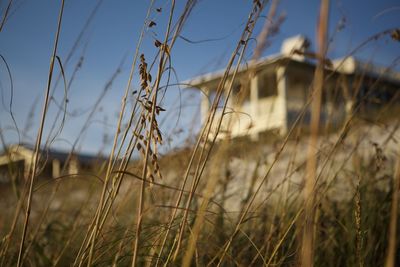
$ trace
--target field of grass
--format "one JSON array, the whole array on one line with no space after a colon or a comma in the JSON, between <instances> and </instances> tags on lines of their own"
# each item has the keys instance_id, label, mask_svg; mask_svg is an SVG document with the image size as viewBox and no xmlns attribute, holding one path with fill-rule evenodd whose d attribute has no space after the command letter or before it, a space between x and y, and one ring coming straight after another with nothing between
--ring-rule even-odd
<instances>
[{"instance_id":1,"label":"field of grass","mask_svg":"<svg viewBox=\"0 0 400 267\"><path fill-rule=\"evenodd\" d=\"M400 187L400 170L398 101L389 102L375 112L371 122L360 115L357 105L341 126L333 130L324 128L320 119L324 85L327 79L325 69L329 38L328 28L329 0L321 0L317 30L318 45L314 56L316 67L310 95L304 108L310 112L310 124L301 128L302 113L283 137L273 131L264 133L256 140L246 137L217 139L217 133L225 118L216 113L226 114L228 99L233 89L228 76L237 74L251 39L260 39L254 50L255 59L264 52L266 40L274 34L274 28L267 22L258 37L254 31L259 19L266 16L277 21L274 27L280 27L274 11L279 1L254 0L245 25L241 25L241 35L232 51L206 120L198 132L193 133L175 149L165 150L164 120L172 125L177 119L168 117L162 103L165 94L169 94L168 85L173 67L174 45L198 1L188 0L179 14L175 14L175 0L169 1L168 8L158 9L152 0L138 42L115 126L113 139L108 141L111 149L91 172L68 174L65 167L55 179L39 177L41 148L52 143L51 139L67 113L67 95L60 99L58 113L48 119L48 108L53 97L53 82L66 80L64 92L68 92L68 80L57 52L63 19L64 0L61 0L42 111L36 123L38 129L31 169L25 178L0 185L0 266L304 266L396 266L400 265L399 216L398 200ZM142 39L150 27L158 27L164 31L154 43L155 58L141 52ZM108 85L86 116L85 123L77 140L71 141L72 153L78 153L79 137L84 136L108 89ZM400 29L375 34L370 40L389 37L392 42L398 42ZM170 14L164 25L149 20L154 13ZM7 147L0 127L1 140L5 153ZM135 80L140 84L137 91L132 90ZM53 69L58 67L62 70L58 78ZM110 84L119 72L118 68L110 80ZM8 20L3 19L0 30ZM9 14L5 9L4 18Z\"/></svg>"}]
</instances>

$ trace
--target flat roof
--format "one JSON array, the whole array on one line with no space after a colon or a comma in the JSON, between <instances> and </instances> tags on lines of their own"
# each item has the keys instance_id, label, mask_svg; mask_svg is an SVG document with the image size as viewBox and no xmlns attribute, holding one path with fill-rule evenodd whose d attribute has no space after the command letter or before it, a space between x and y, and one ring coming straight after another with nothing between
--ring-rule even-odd
<instances>
[{"instance_id":1,"label":"flat roof","mask_svg":"<svg viewBox=\"0 0 400 267\"><path fill-rule=\"evenodd\" d=\"M392 70L388 67L379 66L370 62L366 62L359 60L352 56L336 59L332 61L332 68L326 68L328 70L347 75L362 74L368 77L383 79L386 81L400 85L400 73ZM238 73L242 73L247 70L252 69L258 70L269 65L279 64L281 62L286 61L309 65L314 67L316 66L315 62L306 59L302 60L292 56L281 54L275 54L270 56L262 58L256 61L250 61L247 63L240 65ZM197 76L191 79L184 81L185 88L195 88L216 82L218 80L225 74L225 68L220 70ZM233 75L234 70L231 70L229 75Z\"/></svg>"},{"instance_id":2,"label":"flat roof","mask_svg":"<svg viewBox=\"0 0 400 267\"><path fill-rule=\"evenodd\" d=\"M213 82L217 80L223 76L225 72L225 69L220 69L220 70L203 74L182 82L185 86L185 88L195 88L200 85L204 85L204 84ZM281 54L277 54L265 57L256 61L250 61L246 63L240 65L239 72L242 72L251 68L258 69L267 65L271 65L280 61L287 58L287 57ZM229 76L233 74L234 70L230 70Z\"/></svg>"}]
</instances>

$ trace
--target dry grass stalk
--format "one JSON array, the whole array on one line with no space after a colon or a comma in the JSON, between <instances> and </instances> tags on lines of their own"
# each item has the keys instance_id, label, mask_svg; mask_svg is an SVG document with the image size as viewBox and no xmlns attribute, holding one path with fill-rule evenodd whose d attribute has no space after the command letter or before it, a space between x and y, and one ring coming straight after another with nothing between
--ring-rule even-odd
<instances>
[{"instance_id":1,"label":"dry grass stalk","mask_svg":"<svg viewBox=\"0 0 400 267\"><path fill-rule=\"evenodd\" d=\"M91 120L95 114L101 101L104 97L106 92L110 89L112 83L120 73L121 67L122 69L123 59L119 66L113 74L110 80L106 84L101 94L96 101L91 111L88 116L72 146L71 150L68 155L66 159L62 169L60 173L62 174L66 173L68 167L75 152L78 143L80 139L84 134L87 130ZM31 247L35 242L35 240L46 217L49 210L51 204L54 200L59 188L62 179L57 179L54 186L52 191L47 201L43 212L42 213L34 231L31 237L30 241L25 250L23 257L23 261L28 255L29 251ZM54 123L51 129L56 125ZM58 116L61 113L57 113Z\"/></svg>"},{"instance_id":2,"label":"dry grass stalk","mask_svg":"<svg viewBox=\"0 0 400 267\"><path fill-rule=\"evenodd\" d=\"M301 266L308 267L313 266L314 258L313 254L314 248L314 240L315 238L313 233L314 225L314 208L315 190L317 174L317 156L315 149L318 145L318 141L319 133L322 93L324 81L324 60L327 49L327 36L329 13L329 0L322 0L320 9L317 35L318 43L318 61L315 73L313 92L311 107L311 113L310 136L308 152L307 168L304 192L305 209L304 220L304 227L302 239L301 254Z\"/></svg>"},{"instance_id":3,"label":"dry grass stalk","mask_svg":"<svg viewBox=\"0 0 400 267\"><path fill-rule=\"evenodd\" d=\"M45 92L45 96L39 129L38 131L36 143L32 161L33 161L33 165L30 171L30 178L28 194L27 204L24 223L23 230L18 257L17 266L19 267L23 265L22 259L27 231L31 209L31 205L33 192L33 185L36 175L37 168L39 157L39 152L42 139L43 130L45 122L46 117L50 91L52 78L53 75L54 63L57 53L58 42L61 29L61 24L64 7L64 0L62 0L58 19L58 23L52 56L50 62L50 66L48 76L48 80L47 87Z\"/></svg>"},{"instance_id":4,"label":"dry grass stalk","mask_svg":"<svg viewBox=\"0 0 400 267\"><path fill-rule=\"evenodd\" d=\"M330 189L336 176L341 175L345 165L345 161L352 156L353 150L343 163L339 170L333 171L335 167L333 162L342 150L342 143L351 129L357 107L353 105L354 112L350 114L337 139L328 146L315 153L314 157L325 157L325 161L318 168L314 165L314 180L311 192L310 207L293 207L299 192L292 194L288 191L283 198L291 196L279 210L279 204L270 211L272 195L278 193L283 184L290 181L298 170L302 171L305 161L296 164L294 156L281 178L282 182L270 189L266 195L262 195L261 203L255 202L256 196L263 192L260 187L267 184L273 166L280 164L280 156L286 146L295 126L302 118L311 102L314 110L316 94L308 100L281 147L275 150L275 158L254 171L253 179L237 216L238 222L234 222L229 219L230 213L224 209L224 203L232 194L230 186L238 176L233 174L233 179L226 182L222 189L222 203L217 203L221 220L214 225L212 208L207 210L211 202L215 204L213 193L220 175L218 167L211 170L213 178L206 180L206 195L201 195L196 192L200 188L210 165L218 165L219 159L214 162L211 152L216 141L216 134L211 129L212 124L219 129L225 113L227 98L225 101L221 118L216 118L218 105L223 93L231 95L232 85L229 74L223 78L208 117L207 123L202 130L182 179L181 172L172 182L180 183L180 188L153 181L155 177L160 176L160 165L157 150L158 141L164 139L158 131L157 112L157 90L164 90L164 86L149 86L150 69L141 72L142 78L147 84L141 88L131 113L124 110L133 73L134 63L125 93L112 151L105 174L106 180L103 186L95 215L87 217L83 214L77 214L78 220L68 226L73 231L64 239L65 243L51 259L54 265L62 263L64 257L70 257L67 248L71 248L76 234L86 234L76 257L73 265L126 264L132 255L131 241L135 242L132 266L146 262L147 266L164 264L170 265L182 260L183 265L195 264L199 266L206 264L213 265L217 260L219 266L230 263L238 265L255 266L259 265L282 266L291 263L297 257L302 259L296 243L297 233L294 226L302 215L307 217L310 209L314 213L311 217L314 222L311 232L315 238L315 231L324 235L327 230L329 237L318 240L329 248L328 243L336 250L335 242L342 239L330 233L335 227L322 228L313 211L318 208L318 217L323 218L327 202L322 196L315 193L319 179L334 177L325 185L318 187L324 194ZM352 215L356 215L356 230L352 216L350 226L342 221L347 218L341 214L337 221L345 231L353 230L356 237L358 259L361 259L361 205L366 206L358 186L354 202L346 203ZM139 202L136 225L126 207L134 194L123 195L119 191L123 178L129 175L140 181L142 193ZM183 23L178 23L174 37L168 36L169 45L158 41L158 53L151 65L166 72L172 68L169 57L160 64L155 63L163 53L170 50ZM166 191L171 190L175 192L162 199L161 203L177 200L175 205L147 205L146 198L148 194L145 188L148 184ZM225 229L216 229L219 238L216 247L203 249L203 240L209 236L203 229L210 227ZM32 244L41 238L39 231L40 225L50 228L51 224L42 218L48 213L46 207L30 240ZM232 159L227 151L232 141L228 139L218 143L216 155L226 155L225 161ZM233 64L239 57L239 64L243 54L238 49L228 65L227 72L237 74ZM139 152L142 160L139 168L128 166L134 152ZM362 82L363 77L354 83L355 97ZM1 249L7 250L11 239L7 235ZM30 257L29 245L25 249L21 262ZM159 24L146 19L144 27L154 27ZM268 170L263 177L259 177L257 172L264 167ZM188 177L193 178L189 191L185 188ZM245 47L249 39L241 38L240 43ZM396 246L397 238L386 243ZM388 249L387 262L392 256L392 250ZM316 254L313 260L320 263L320 255ZM356 140L352 146L358 147L362 141ZM362 254L368 255L369 249L366 245ZM301 130L296 131L296 138L300 139ZM164 215L168 215L168 222L164 225ZM392 215L391 233L393 231L393 221L396 215ZM6 262L5 257L6 253L2 253L2 263ZM86 232L78 230L83 226L88 228ZM393 195L392 214L396 202ZM12 233L17 221L14 217ZM349 242L354 248L354 237ZM244 97L237 103L241 107ZM22 200L17 209L22 210ZM329 77L324 77L319 80L327 81ZM254 5L260 5L261 2L254 1ZM136 235L131 231L136 226ZM204 198L201 203L196 197ZM128 119L128 125L121 124ZM271 7L270 14L276 12ZM299 146L292 149L297 152ZM318 247L318 253L324 248ZM32 218L29 227L33 226ZM186 253L182 259L182 251ZM257 185L258 178L262 181ZM144 91L146 97L141 97ZM190 158L185 154L185 160Z\"/></svg>"},{"instance_id":5,"label":"dry grass stalk","mask_svg":"<svg viewBox=\"0 0 400 267\"><path fill-rule=\"evenodd\" d=\"M199 209L196 213L196 219L192 230L190 233L188 244L186 246L186 250L183 257L182 266L186 267L191 266L194 253L196 249L197 243L200 233L201 229L203 228L206 214L206 210L209 204L210 199L212 196L216 186L218 179L220 170L220 166L222 166L226 158L227 154L227 144L225 140L225 144L222 144L222 146L217 152L215 156L216 160L212 164L214 165L211 170L207 184L205 188L204 198L201 204Z\"/></svg>"},{"instance_id":6,"label":"dry grass stalk","mask_svg":"<svg viewBox=\"0 0 400 267\"><path fill-rule=\"evenodd\" d=\"M361 175L358 175L357 180L356 191L354 200L355 204L354 217L355 215L356 236L356 256L358 263L359 267L360 267L364 266L363 262L362 253L362 246L363 240L362 236L361 223L361 211L362 213L361 204L360 187Z\"/></svg>"},{"instance_id":7,"label":"dry grass stalk","mask_svg":"<svg viewBox=\"0 0 400 267\"><path fill-rule=\"evenodd\" d=\"M96 4L92 10L81 30L74 42L71 48L65 58L63 66L67 68L71 59L72 59L81 43L83 38L88 30L90 25L95 17L98 11L104 0L99 0ZM61 125L57 131L53 134L54 130L55 131L58 120L61 114L65 117L66 110L59 108L51 126L48 134L48 138L46 141L45 147L48 147L50 142L54 141L55 138L61 133L62 129ZM69 91L76 74L78 70L82 67L83 61L87 46L87 42L82 51L80 58L75 67L68 81L68 85L65 91L67 92ZM54 94L58 85L60 81L63 76L61 72L55 80L50 96L50 100L51 99L55 102ZM68 99L65 95L64 103ZM71 149L71 152L74 152L74 149Z\"/></svg>"},{"instance_id":8,"label":"dry grass stalk","mask_svg":"<svg viewBox=\"0 0 400 267\"><path fill-rule=\"evenodd\" d=\"M112 149L110 154L106 172L106 176L101 197L98 208L96 212L94 220L88 230L81 247L76 258L75 263L76 264L79 257L81 257L81 263L85 255L81 255L84 247L90 245L90 258L93 257L93 252L96 238L109 212L111 205L111 203L107 209L107 201L104 201L109 181L114 164L113 162L114 158L119 135L121 131L122 122L125 111L127 101L130 90L136 64L144 34L145 28L145 23L142 28L141 32L135 52L132 65L131 66L130 73L125 91L122 100L121 109L119 115L116 131L113 142ZM123 144L130 128L135 113L137 102L136 102L132 113L130 119L128 126L125 131L122 140L120 147L117 154L117 159ZM151 9L154 3L154 0L152 0L149 5L149 8L146 16L146 20L149 17ZM102 212L105 208L106 210L104 213L103 219L103 223L100 224L100 219ZM86 243L87 239L89 241Z\"/></svg>"},{"instance_id":9,"label":"dry grass stalk","mask_svg":"<svg viewBox=\"0 0 400 267\"><path fill-rule=\"evenodd\" d=\"M211 136L211 132L214 122L218 105L224 91L228 76L234 60L237 55L239 55L239 59L229 83L226 96L222 110L223 115L225 112L227 103L232 92L233 84L235 77L238 72L240 63L242 60L244 52L247 46L248 41L251 35L258 17L262 10L263 4L261 1L254 1L253 8L239 42L235 50L225 71L224 76L220 82L217 89L217 93L210 111L207 121L200 134L196 148L200 142L204 142L199 156L199 160L195 170L193 181L190 189L190 193L185 206L183 217L182 217L177 239L177 243L173 257L175 261L181 246L190 205L192 201L193 195L197 188L210 155L212 148L216 141L217 136L222 124L223 116L220 117L216 123L216 132ZM191 165L189 164L185 177L186 181ZM207 141L211 138L212 138L208 148ZM197 150L195 148L192 157L196 154ZM171 255L173 248L172 248L169 255Z\"/></svg>"},{"instance_id":10,"label":"dry grass stalk","mask_svg":"<svg viewBox=\"0 0 400 267\"><path fill-rule=\"evenodd\" d=\"M389 222L388 241L389 239L388 245L386 261L385 266L388 267L392 267L396 266L396 252L397 230L398 212L399 214L398 207L399 198L400 184L400 157L398 156L393 184L393 188L391 208L390 223Z\"/></svg>"},{"instance_id":11,"label":"dry grass stalk","mask_svg":"<svg viewBox=\"0 0 400 267\"><path fill-rule=\"evenodd\" d=\"M161 52L158 68L157 76L153 87L152 88L153 93L151 103L151 110L147 140L147 144L146 148L145 157L142 174L142 180L140 192L138 208L137 217L136 232L133 251L132 266L136 266L140 240L141 225L143 217L143 213L145 192L145 183L148 178L148 163L150 155L150 142L155 139L154 132L158 130L157 128L153 128L156 126L156 120L157 98L162 75L164 70L165 60L168 60L169 54L169 50L168 39L170 35L171 28L173 16L175 8L175 0L171 0L171 7L167 29L165 35L164 42L160 48ZM151 82L151 79L147 74L145 67L142 73L142 83L146 84L148 80Z\"/></svg>"},{"instance_id":12,"label":"dry grass stalk","mask_svg":"<svg viewBox=\"0 0 400 267\"><path fill-rule=\"evenodd\" d=\"M135 126L132 137L129 141L128 147L119 167L117 174L113 179L111 188L111 192L104 197L100 203L101 207L96 214L95 219L98 222L96 228L101 230L105 223L120 186L126 169L132 154L139 141L142 142L140 138L141 134L138 134L143 130L146 120L142 119L146 111L146 105L140 105L142 108L138 122ZM140 101L136 101L131 114L128 125L125 130L118 150L116 148L117 137L121 131L120 124L123 115L128 92L133 73L133 68L135 64L133 64L125 96L123 98L123 103L118 124L117 131L114 142L106 175L106 180L109 181L112 173L116 162L116 160L111 161L114 156L119 157L123 145L131 128L136 112L136 108ZM163 45L159 51L165 50L169 52L177 38L181 29L196 1L191 0L187 2L183 13L179 19L174 35L171 40L169 47ZM86 250L87 244L94 244L93 239L94 234L88 232L81 247L76 260L80 257L80 262L82 263L86 257L84 251ZM136 60L136 56L139 50L145 27L143 27L142 33L136 50L134 62ZM156 161L154 165L154 153L153 155L152 163L156 173L159 173ZM152 0L146 19L150 12L153 1ZM162 109L157 106L156 111L157 114ZM93 223L89 228L89 230L93 229ZM138 95L139 96L141 94L142 88ZM143 25L147 27L147 22ZM165 69L165 63L162 68ZM147 140L143 140L143 142L147 142ZM108 183L104 185L108 187ZM101 219L97 218L99 215Z\"/></svg>"},{"instance_id":13,"label":"dry grass stalk","mask_svg":"<svg viewBox=\"0 0 400 267\"><path fill-rule=\"evenodd\" d=\"M269 37L275 33L284 19L283 15L280 16L276 22L275 20L277 7L278 7L280 0L272 0L270 6L269 11L264 24L262 30L258 36L257 37L257 44L252 57L254 61L255 60L259 59L262 55L262 54L268 45L268 41Z\"/></svg>"},{"instance_id":14,"label":"dry grass stalk","mask_svg":"<svg viewBox=\"0 0 400 267\"><path fill-rule=\"evenodd\" d=\"M13 0L9 0L8 4L4 12L4 14L0 24L0 32L1 32L7 20L7 17L11 7Z\"/></svg>"},{"instance_id":15,"label":"dry grass stalk","mask_svg":"<svg viewBox=\"0 0 400 267\"><path fill-rule=\"evenodd\" d=\"M293 133L303 117L309 106L311 101L308 98L307 102L302 109L299 115L296 119L283 141L276 154L272 162L266 171L264 175L253 193L251 197L245 205L245 207L241 213L239 219L235 225L235 229L226 242L221 250L222 255L226 255L226 254L234 239L240 231L240 229L256 199L257 196L260 192L263 186L267 181L271 174L272 170L277 164L279 160ZM220 257L220 254L216 254L210 261L209 265L213 263ZM221 264L223 257L218 260L220 260L219 264Z\"/></svg>"}]
</instances>

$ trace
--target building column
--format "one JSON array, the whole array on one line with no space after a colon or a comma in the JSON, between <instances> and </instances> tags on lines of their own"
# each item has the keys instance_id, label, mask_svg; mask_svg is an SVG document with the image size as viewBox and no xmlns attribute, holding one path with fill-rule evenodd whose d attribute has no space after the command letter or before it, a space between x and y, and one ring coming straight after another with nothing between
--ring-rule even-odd
<instances>
[{"instance_id":1,"label":"building column","mask_svg":"<svg viewBox=\"0 0 400 267\"><path fill-rule=\"evenodd\" d=\"M286 97L287 91L287 82L286 71L285 67L281 66L279 66L276 72L277 78L277 89L278 97L277 95L278 102L278 106L281 110L282 109L280 113L282 117L281 120L282 122L280 130L280 134L283 135L287 134L288 130L288 126L287 115L288 112L287 107L287 95Z\"/></svg>"},{"instance_id":2,"label":"building column","mask_svg":"<svg viewBox=\"0 0 400 267\"><path fill-rule=\"evenodd\" d=\"M250 83L250 97L251 109L252 113L251 115L256 117L257 116L258 102L258 75L253 75L255 76L251 78Z\"/></svg>"},{"instance_id":3,"label":"building column","mask_svg":"<svg viewBox=\"0 0 400 267\"><path fill-rule=\"evenodd\" d=\"M30 174L31 176L31 171L34 171L31 169L33 166L33 162L35 161L36 157L34 153L34 151L30 151L24 155L24 179L29 179Z\"/></svg>"},{"instance_id":4,"label":"building column","mask_svg":"<svg viewBox=\"0 0 400 267\"><path fill-rule=\"evenodd\" d=\"M258 120L258 108L259 110L258 104L259 106L258 99L259 99L258 94L258 81L259 77L256 73L255 75L252 75L250 82L250 98L249 96L250 101L251 119L252 117L253 124ZM250 138L253 140L258 140L258 132L254 130L254 129L250 129ZM254 128L256 128L256 125L253 125L253 127Z\"/></svg>"},{"instance_id":5,"label":"building column","mask_svg":"<svg viewBox=\"0 0 400 267\"><path fill-rule=\"evenodd\" d=\"M72 156L69 162L68 170L68 174L77 174L79 170L79 165L78 158L76 156Z\"/></svg>"},{"instance_id":6,"label":"building column","mask_svg":"<svg viewBox=\"0 0 400 267\"><path fill-rule=\"evenodd\" d=\"M210 91L207 87L202 87L201 90L202 90L201 95L201 104L200 108L201 112L201 124L203 125L205 124L209 113L210 105L209 97Z\"/></svg>"},{"instance_id":7,"label":"building column","mask_svg":"<svg viewBox=\"0 0 400 267\"><path fill-rule=\"evenodd\" d=\"M58 159L54 159L52 162L52 178L56 178L60 176L60 161Z\"/></svg>"},{"instance_id":8,"label":"building column","mask_svg":"<svg viewBox=\"0 0 400 267\"><path fill-rule=\"evenodd\" d=\"M345 120L349 119L352 115L354 108L354 100L352 96L351 87L351 82L347 80L346 76L342 75L344 76L339 77L341 78L340 84L342 88L342 92L344 100L345 110Z\"/></svg>"}]
</instances>

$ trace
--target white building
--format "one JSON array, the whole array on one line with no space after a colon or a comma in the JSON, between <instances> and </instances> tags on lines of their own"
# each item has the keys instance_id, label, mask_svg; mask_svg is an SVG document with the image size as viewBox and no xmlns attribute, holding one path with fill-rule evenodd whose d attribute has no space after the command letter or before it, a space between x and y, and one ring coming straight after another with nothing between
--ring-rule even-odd
<instances>
[{"instance_id":1,"label":"white building","mask_svg":"<svg viewBox=\"0 0 400 267\"><path fill-rule=\"evenodd\" d=\"M256 138L262 132L275 131L283 135L287 133L301 113L302 115L297 125L306 126L310 119L310 109L308 104L316 65L312 52L308 51L310 43L304 36L296 36L284 41L280 54L271 56L242 66L237 74L233 83L233 93L229 99L222 126L218 137L221 138L227 134L233 137L249 135ZM321 127L333 129L342 125L346 117L354 112L358 116L373 116L376 111L389 102L394 106L399 106L400 73L357 60L350 56L326 63L325 81L324 83L321 116ZM219 83L224 74L224 70L196 77L187 82L190 88L202 90L201 112L203 124L207 117ZM223 88L225 95L229 88ZM227 81L226 87L231 83Z\"/></svg>"},{"instance_id":2,"label":"white building","mask_svg":"<svg viewBox=\"0 0 400 267\"><path fill-rule=\"evenodd\" d=\"M50 149L45 150L41 149L39 155L39 161L37 171L37 176L45 178L57 178L61 175L82 174L82 172L89 171L98 168L104 160L103 158L90 155L76 154ZM34 158L34 147L27 144L15 144L7 147L3 153L0 153L0 183L8 183L12 180L22 180L28 177Z\"/></svg>"}]
</instances>

